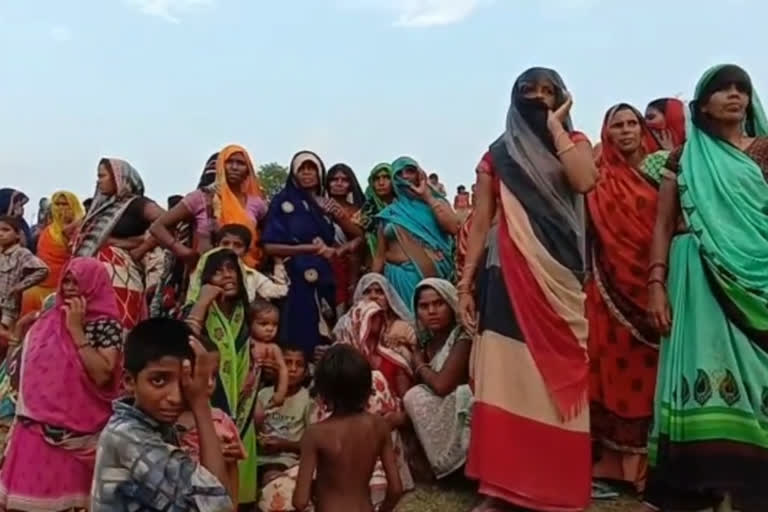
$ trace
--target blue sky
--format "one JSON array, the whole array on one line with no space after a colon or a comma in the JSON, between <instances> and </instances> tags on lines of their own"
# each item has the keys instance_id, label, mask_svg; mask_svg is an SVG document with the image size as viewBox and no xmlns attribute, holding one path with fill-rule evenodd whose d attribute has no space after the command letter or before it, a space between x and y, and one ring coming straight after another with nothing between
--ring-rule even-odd
<instances>
[{"instance_id":1,"label":"blue sky","mask_svg":"<svg viewBox=\"0 0 768 512\"><path fill-rule=\"evenodd\" d=\"M620 100L643 106L654 97L680 94L689 98L698 77L710 65L728 60L743 65L751 74L759 92L768 87L766 62L768 2L753 0L372 0L0 0L0 169L3 186L15 186L35 200L63 187L87 197L93 190L98 158L113 155L130 161L142 174L150 196L163 203L167 195L192 190L207 155L229 142L245 144L255 162L287 162L294 152L305 147L317 151L329 165L339 161L350 163L362 180L374 164L409 153L428 170L438 172L449 187L473 181L473 169L485 148L502 130L512 84L519 73L533 64L558 68L575 98L573 116L578 129L596 136L604 110Z\"/></svg>"}]
</instances>

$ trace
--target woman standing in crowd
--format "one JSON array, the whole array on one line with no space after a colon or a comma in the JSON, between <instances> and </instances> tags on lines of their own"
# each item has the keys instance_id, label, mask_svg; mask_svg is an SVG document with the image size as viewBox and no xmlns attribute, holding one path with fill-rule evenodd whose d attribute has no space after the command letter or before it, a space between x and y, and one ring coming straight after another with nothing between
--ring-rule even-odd
<instances>
[{"instance_id":1,"label":"woman standing in crowd","mask_svg":"<svg viewBox=\"0 0 768 512\"><path fill-rule=\"evenodd\" d=\"M652 319L662 335L653 429L649 441L650 476L645 499L652 509L706 509L729 495L736 511L755 512L768 510L768 492L763 477L768 469L768 392L768 304L766 300L768 252L768 122L748 74L736 65L712 67L699 81L691 107L692 123L686 144L671 153L660 191L648 282ZM678 229L681 213L688 230L680 234Z\"/></svg>"},{"instance_id":2,"label":"woman standing in crowd","mask_svg":"<svg viewBox=\"0 0 768 512\"><path fill-rule=\"evenodd\" d=\"M326 177L325 190L327 198L321 201L323 208L334 219L335 241L335 247L340 248L347 246L349 250L341 251L331 261L336 287L336 310L339 315L343 314L349 307L353 292L360 274L360 259L358 250L359 244L351 242L362 236L363 231L354 220L359 215L365 199L362 190L352 169L345 164L336 164L329 169Z\"/></svg>"},{"instance_id":3,"label":"woman standing in crowd","mask_svg":"<svg viewBox=\"0 0 768 512\"><path fill-rule=\"evenodd\" d=\"M207 163L197 189L186 195L184 199L155 222L151 227L152 233L161 245L174 253L177 257L189 262L194 262L198 256L213 247L213 234L221 227L228 224L239 224L248 228L252 236L252 243L243 259L249 267L256 268L262 264L261 250L259 246L259 235L258 224L265 214L267 209L260 183L256 175L254 166L246 150L239 145L228 145L215 155L215 179L209 185L212 175L210 167L212 156ZM192 248L176 239L171 231L179 222L193 222L194 228Z\"/></svg>"},{"instance_id":4,"label":"woman standing in crowd","mask_svg":"<svg viewBox=\"0 0 768 512\"><path fill-rule=\"evenodd\" d=\"M99 261L91 258L73 258L63 269L54 307L41 315L28 332L23 349L17 417L11 432L0 475L0 508L7 510L55 512L89 507L97 438L112 412L112 400L117 398L121 372L122 328L116 299L107 270Z\"/></svg>"},{"instance_id":5,"label":"woman standing in crowd","mask_svg":"<svg viewBox=\"0 0 768 512\"><path fill-rule=\"evenodd\" d=\"M590 497L591 464L589 435L587 331L582 284L585 277L585 221L582 195L593 187L597 176L590 144L583 134L572 131L569 114L572 101L557 72L535 67L522 74L515 83L505 131L483 158L477 173L477 196L465 272L459 287L463 322L471 329L477 327L480 337L475 340L472 371L475 398L467 475L480 481L479 491L488 498L477 510L514 505L545 511L581 511L587 507ZM472 289L475 278L479 324L476 318ZM498 226L490 226L498 203ZM519 438L526 442L507 442Z\"/></svg>"},{"instance_id":6,"label":"woman standing in crowd","mask_svg":"<svg viewBox=\"0 0 768 512\"><path fill-rule=\"evenodd\" d=\"M60 280L62 270L71 257L70 239L84 215L84 210L77 196L69 192L61 191L53 193L51 200L51 222L42 229L39 235L37 245L37 256L48 266L49 272L48 277L41 283L25 292L22 299L22 317L29 313L39 311L46 297L53 293Z\"/></svg>"},{"instance_id":7,"label":"woman standing in crowd","mask_svg":"<svg viewBox=\"0 0 768 512\"><path fill-rule=\"evenodd\" d=\"M291 162L286 186L272 199L266 219L262 240L267 254L274 257L288 258L285 265L291 285L281 310L280 327L280 341L298 345L308 354L312 354L317 346L328 341L334 320L335 289L333 273L329 261L339 253L334 248L334 230L333 221L320 206L319 201L323 196L323 185L325 181L325 167L320 158L309 150L296 153Z\"/></svg>"},{"instance_id":8,"label":"woman standing in crowd","mask_svg":"<svg viewBox=\"0 0 768 512\"><path fill-rule=\"evenodd\" d=\"M154 240L147 236L150 224L163 214L163 210L151 199L144 197L144 184L138 172L125 160L103 158L98 165L98 181L92 204L80 227L74 243L74 256L97 257L107 268L117 299L121 322L124 328L130 329L145 317L147 312L145 297L145 278L142 262L144 255L155 246Z\"/></svg>"},{"instance_id":9,"label":"woman standing in crowd","mask_svg":"<svg viewBox=\"0 0 768 512\"><path fill-rule=\"evenodd\" d=\"M671 150L681 145L685 140L685 108L684 104L681 100L674 98L660 98L649 103L646 109L645 117L648 127L652 132L662 149L667 150Z\"/></svg>"},{"instance_id":10,"label":"woman standing in crowd","mask_svg":"<svg viewBox=\"0 0 768 512\"><path fill-rule=\"evenodd\" d=\"M406 304L411 308L413 293L418 283L425 278L434 277L452 280L455 272L453 236L457 234L460 221L444 197L430 186L425 174L416 161L409 157L400 157L392 164L396 200L376 216L379 225L377 248L372 270L384 274Z\"/></svg>"},{"instance_id":11,"label":"woman standing in crowd","mask_svg":"<svg viewBox=\"0 0 768 512\"><path fill-rule=\"evenodd\" d=\"M368 259L372 258L377 254L378 233L376 216L395 200L395 197L392 178L392 166L388 163L381 163L374 167L368 178L368 185L365 192L365 201L361 210L359 221L365 233L366 244L369 252Z\"/></svg>"},{"instance_id":12,"label":"woman standing in crowd","mask_svg":"<svg viewBox=\"0 0 768 512\"><path fill-rule=\"evenodd\" d=\"M229 249L214 249L202 255L195 271L191 277L186 306L187 314L186 319L195 334L204 336L217 345L220 360L216 389L212 398L212 404L232 417L239 431L247 457L238 464L239 476L238 496L241 504L255 503L257 496L257 442L253 419L253 413L258 390L255 375L255 365L251 358L249 339L249 305L240 261L237 255Z\"/></svg>"},{"instance_id":13,"label":"woman standing in crowd","mask_svg":"<svg viewBox=\"0 0 768 512\"><path fill-rule=\"evenodd\" d=\"M380 371L387 381L391 390L401 398L413 384L412 363L413 352L416 347L416 335L410 323L412 318L408 309L383 275L370 273L361 278L356 288L353 299L353 308L339 319L333 331L334 340L356 346L368 359L373 369ZM380 331L381 335L373 345L365 344L360 346L360 326L369 321L371 315L383 313L383 327ZM374 302L379 308L361 304Z\"/></svg>"},{"instance_id":14,"label":"woman standing in crowd","mask_svg":"<svg viewBox=\"0 0 768 512\"><path fill-rule=\"evenodd\" d=\"M608 110L603 121L600 175L596 186L586 197L593 236L592 277L586 286L589 329L591 434L596 446L594 477L629 482L639 490L643 489L647 473L647 437L652 418L658 354L658 335L649 320L646 282L650 246L657 205L657 190L651 179L644 175L641 165L647 154L656 149L656 142L644 122L642 115L632 106L622 103Z\"/></svg>"},{"instance_id":15,"label":"woman standing in crowd","mask_svg":"<svg viewBox=\"0 0 768 512\"><path fill-rule=\"evenodd\" d=\"M18 218L23 236L21 244L24 247L30 248L32 243L32 237L30 228L27 222L24 218L24 208L29 200L28 196L22 192L12 188L2 188L0 191L0 215L5 215Z\"/></svg>"},{"instance_id":16,"label":"woman standing in crowd","mask_svg":"<svg viewBox=\"0 0 768 512\"><path fill-rule=\"evenodd\" d=\"M468 373L471 344L471 337L459 323L457 289L447 281L433 278L422 281L416 288L414 302L420 334L426 342L421 350L416 351L413 359L416 378L422 383L406 392L403 402L435 476L439 479L449 475L465 465L470 436L470 414L472 402L472 393L468 385Z\"/></svg>"}]
</instances>

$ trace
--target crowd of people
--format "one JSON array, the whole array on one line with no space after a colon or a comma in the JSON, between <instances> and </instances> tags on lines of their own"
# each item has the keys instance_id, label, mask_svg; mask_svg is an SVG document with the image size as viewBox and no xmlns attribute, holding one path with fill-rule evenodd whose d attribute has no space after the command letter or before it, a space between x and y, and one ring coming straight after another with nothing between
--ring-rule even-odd
<instances>
[{"instance_id":1,"label":"crowd of people","mask_svg":"<svg viewBox=\"0 0 768 512\"><path fill-rule=\"evenodd\" d=\"M372 168L364 191L348 164L326 165L317 153L301 150L291 160L284 188L267 199L246 148L231 144L208 158L195 191L168 198L166 209L146 195L140 173L124 160L105 158L98 162L96 191L86 200L63 190L42 201L37 222L31 229L24 219L25 193L11 188L0 189L0 449L0 511L234 510L394 510L401 495L417 484L465 476L478 483L479 512L518 510L577 512L623 485L643 495L637 511L696 510L728 504L743 512L768 511L768 491L761 483L768 461L768 121L748 73L734 65L721 65L703 74L689 103L669 97L650 102L643 113L626 102L608 108L595 146L570 121L572 98L555 70L527 69L514 84L504 130L480 159L472 187L459 186L452 206L436 173L428 174L407 155Z\"/></svg>"}]
</instances>

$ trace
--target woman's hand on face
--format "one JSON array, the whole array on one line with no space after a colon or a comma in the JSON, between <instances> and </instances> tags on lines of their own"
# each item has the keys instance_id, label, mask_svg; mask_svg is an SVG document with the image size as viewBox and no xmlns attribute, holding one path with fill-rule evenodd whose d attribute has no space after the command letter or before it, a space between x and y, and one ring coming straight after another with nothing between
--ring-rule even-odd
<instances>
[{"instance_id":1,"label":"woman's hand on face","mask_svg":"<svg viewBox=\"0 0 768 512\"><path fill-rule=\"evenodd\" d=\"M423 170L419 170L419 182L416 184L409 184L410 188L414 194L422 200L427 201L431 197L429 184L426 174Z\"/></svg>"},{"instance_id":2,"label":"woman's hand on face","mask_svg":"<svg viewBox=\"0 0 768 512\"><path fill-rule=\"evenodd\" d=\"M651 283L649 290L649 313L652 325L662 336L667 336L671 330L672 320L672 314L668 300L667 292L664 286L660 283Z\"/></svg>"},{"instance_id":3,"label":"woman's hand on face","mask_svg":"<svg viewBox=\"0 0 768 512\"><path fill-rule=\"evenodd\" d=\"M671 150L675 148L674 140L672 136L672 132L668 129L663 129L654 131L657 140L662 149L667 150Z\"/></svg>"},{"instance_id":4,"label":"woman's hand on face","mask_svg":"<svg viewBox=\"0 0 768 512\"><path fill-rule=\"evenodd\" d=\"M66 326L69 332L73 334L82 332L83 330L84 319L86 308L86 302L84 298L80 297L74 297L65 301L64 307L66 322Z\"/></svg>"},{"instance_id":5,"label":"woman's hand on face","mask_svg":"<svg viewBox=\"0 0 768 512\"><path fill-rule=\"evenodd\" d=\"M573 100L570 93L566 92L566 98L563 104L554 111L550 110L548 114L547 125L550 132L554 134L563 129L563 123L567 118L573 105Z\"/></svg>"},{"instance_id":6,"label":"woman's hand on face","mask_svg":"<svg viewBox=\"0 0 768 512\"><path fill-rule=\"evenodd\" d=\"M206 301L211 302L217 299L224 291L219 287L211 284L204 284L201 289L200 294L199 301Z\"/></svg>"}]
</instances>

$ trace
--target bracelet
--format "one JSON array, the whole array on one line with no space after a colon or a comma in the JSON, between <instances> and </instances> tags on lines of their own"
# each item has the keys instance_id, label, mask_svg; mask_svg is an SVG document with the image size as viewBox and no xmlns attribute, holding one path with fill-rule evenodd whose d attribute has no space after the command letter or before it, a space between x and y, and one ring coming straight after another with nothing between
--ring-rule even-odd
<instances>
[{"instance_id":1,"label":"bracelet","mask_svg":"<svg viewBox=\"0 0 768 512\"><path fill-rule=\"evenodd\" d=\"M666 289L666 283L661 279L655 278L647 281L646 286L649 287L653 284L658 284L662 286L662 287Z\"/></svg>"},{"instance_id":2,"label":"bracelet","mask_svg":"<svg viewBox=\"0 0 768 512\"><path fill-rule=\"evenodd\" d=\"M557 146L557 144L561 137L565 135L567 137L568 137L570 141L570 135L567 131L563 130L562 132L558 134L554 141L555 146Z\"/></svg>"},{"instance_id":3,"label":"bracelet","mask_svg":"<svg viewBox=\"0 0 768 512\"><path fill-rule=\"evenodd\" d=\"M649 265L648 270L649 273L656 268L662 268L666 271L668 267L667 263L661 262L656 262Z\"/></svg>"},{"instance_id":4,"label":"bracelet","mask_svg":"<svg viewBox=\"0 0 768 512\"><path fill-rule=\"evenodd\" d=\"M86 343L76 345L78 351L82 349L90 346L90 344L86 342Z\"/></svg>"},{"instance_id":5,"label":"bracelet","mask_svg":"<svg viewBox=\"0 0 768 512\"><path fill-rule=\"evenodd\" d=\"M576 146L572 141L569 145L562 149L558 151L557 152L557 156L559 157L571 150L575 148Z\"/></svg>"}]
</instances>

